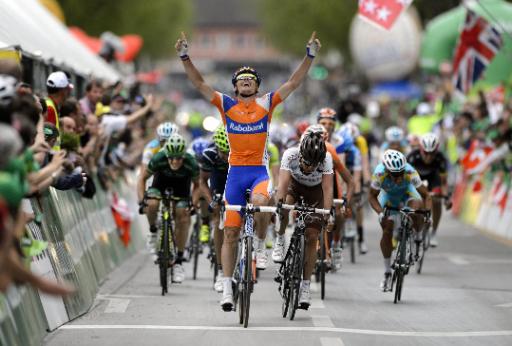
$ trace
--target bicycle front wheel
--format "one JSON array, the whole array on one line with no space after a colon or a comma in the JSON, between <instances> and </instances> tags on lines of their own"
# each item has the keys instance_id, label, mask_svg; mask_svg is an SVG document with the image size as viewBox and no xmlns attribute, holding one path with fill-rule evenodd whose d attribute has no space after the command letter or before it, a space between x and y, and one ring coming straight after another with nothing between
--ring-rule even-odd
<instances>
[{"instance_id":1,"label":"bicycle front wheel","mask_svg":"<svg viewBox=\"0 0 512 346\"><path fill-rule=\"evenodd\" d=\"M192 239L193 261L193 280L196 280L197 277L198 261L200 249L199 236L199 229L196 225L193 230Z\"/></svg>"},{"instance_id":2,"label":"bicycle front wheel","mask_svg":"<svg viewBox=\"0 0 512 346\"><path fill-rule=\"evenodd\" d=\"M169 222L164 220L163 226L163 230L160 254L159 264L160 278L160 282L162 290L162 296L168 292L168 276L170 256L169 237Z\"/></svg>"},{"instance_id":3,"label":"bicycle front wheel","mask_svg":"<svg viewBox=\"0 0 512 346\"><path fill-rule=\"evenodd\" d=\"M253 287L252 262L252 253L253 249L252 244L252 237L245 237L245 253L244 274L243 281L244 285L243 290L244 291L243 298L244 302L243 306L244 310L244 328L247 328L249 319L250 303L251 292Z\"/></svg>"},{"instance_id":4,"label":"bicycle front wheel","mask_svg":"<svg viewBox=\"0 0 512 346\"><path fill-rule=\"evenodd\" d=\"M292 320L294 319L296 311L299 307L299 300L300 290L303 268L304 244L304 239L302 235L298 241L298 246L294 254L292 282L291 295L291 304L292 304L289 318Z\"/></svg>"}]
</instances>

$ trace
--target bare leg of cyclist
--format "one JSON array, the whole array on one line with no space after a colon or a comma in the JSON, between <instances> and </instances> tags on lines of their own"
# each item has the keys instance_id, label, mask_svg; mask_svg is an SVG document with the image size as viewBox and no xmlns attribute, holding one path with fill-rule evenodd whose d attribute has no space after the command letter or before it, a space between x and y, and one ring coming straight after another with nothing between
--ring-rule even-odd
<instances>
[{"instance_id":1,"label":"bare leg of cyclist","mask_svg":"<svg viewBox=\"0 0 512 346\"><path fill-rule=\"evenodd\" d=\"M355 212L356 218L357 230L358 234L359 250L361 254L366 254L368 250L366 244L364 240L363 215L364 211L362 206L356 206L356 214Z\"/></svg>"},{"instance_id":2,"label":"bare leg of cyclist","mask_svg":"<svg viewBox=\"0 0 512 346\"><path fill-rule=\"evenodd\" d=\"M388 219L383 222L382 228L383 232L380 242L380 246L383 257L383 259L385 270L384 278L380 286L383 291L387 291L391 289L391 257L393 249L392 241L394 221Z\"/></svg>"},{"instance_id":3,"label":"bare leg of cyclist","mask_svg":"<svg viewBox=\"0 0 512 346\"><path fill-rule=\"evenodd\" d=\"M314 269L317 256L317 244L319 232L313 228L307 228L305 234L305 247L304 260L303 279L301 285L299 303L302 308L308 308L310 304L311 299L310 290L310 279Z\"/></svg>"},{"instance_id":4,"label":"bare leg of cyclist","mask_svg":"<svg viewBox=\"0 0 512 346\"><path fill-rule=\"evenodd\" d=\"M411 217L413 221L414 231L417 232L421 231L423 228L423 223L424 225L423 219L424 219L423 215L416 214L412 214ZM412 199L407 202L407 205L413 209L421 209L423 208L423 204L422 200Z\"/></svg>"},{"instance_id":5,"label":"bare leg of cyclist","mask_svg":"<svg viewBox=\"0 0 512 346\"><path fill-rule=\"evenodd\" d=\"M339 206L336 206L335 223L333 234L332 258L333 262L333 268L337 269L341 268L342 260L342 247L341 240L343 236L344 230L344 219Z\"/></svg>"},{"instance_id":6,"label":"bare leg of cyclist","mask_svg":"<svg viewBox=\"0 0 512 346\"><path fill-rule=\"evenodd\" d=\"M178 256L177 263L179 260L179 264L181 264L183 254L188 238L191 219L190 221L190 214L188 208L176 208L176 243L178 251Z\"/></svg>"},{"instance_id":7,"label":"bare leg of cyclist","mask_svg":"<svg viewBox=\"0 0 512 346\"><path fill-rule=\"evenodd\" d=\"M285 239L284 234L289 222L289 210L282 210L282 218L279 222L279 228L277 232L276 240L273 247L272 258L273 262L279 263L283 261L285 256ZM292 195L287 195L285 199L285 204L294 204L295 200Z\"/></svg>"},{"instance_id":8,"label":"bare leg of cyclist","mask_svg":"<svg viewBox=\"0 0 512 346\"><path fill-rule=\"evenodd\" d=\"M265 248L265 243L267 228L270 221L270 213L256 213L254 217L255 223L255 230L256 236L254 240L254 246L256 257L256 265L257 269L266 269L268 262L268 257ZM263 194L255 193L251 196L251 202L256 206L267 206L269 202L269 198Z\"/></svg>"},{"instance_id":9,"label":"bare leg of cyclist","mask_svg":"<svg viewBox=\"0 0 512 346\"><path fill-rule=\"evenodd\" d=\"M156 199L148 199L147 202L147 211L146 213L149 225L151 226L155 226L157 218L159 205L160 201Z\"/></svg>"},{"instance_id":10,"label":"bare leg of cyclist","mask_svg":"<svg viewBox=\"0 0 512 346\"><path fill-rule=\"evenodd\" d=\"M442 199L434 196L432 199L432 212L433 230L433 234L436 234L440 221L442 214Z\"/></svg>"},{"instance_id":11,"label":"bare leg of cyclist","mask_svg":"<svg viewBox=\"0 0 512 346\"><path fill-rule=\"evenodd\" d=\"M222 248L222 260L224 277L223 284L223 296L221 302L222 309L225 311L231 311L233 306L232 276L233 276L237 252L240 229L239 227L225 227Z\"/></svg>"}]
</instances>

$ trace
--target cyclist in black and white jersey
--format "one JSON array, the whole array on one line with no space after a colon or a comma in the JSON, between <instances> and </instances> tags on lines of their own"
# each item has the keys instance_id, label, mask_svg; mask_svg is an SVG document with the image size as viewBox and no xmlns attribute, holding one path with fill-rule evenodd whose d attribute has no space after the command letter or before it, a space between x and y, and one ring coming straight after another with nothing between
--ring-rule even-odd
<instances>
[{"instance_id":1,"label":"cyclist in black and white jersey","mask_svg":"<svg viewBox=\"0 0 512 346\"><path fill-rule=\"evenodd\" d=\"M328 153L322 133L314 132L306 132L301 139L299 147L293 147L286 150L282 156L277 195L277 200L292 204L299 201L300 197L304 197L304 202L310 207L330 209L333 202L333 161L330 153ZM299 299L299 303L304 309L310 305L310 278L315 267L317 239L324 223L322 216L314 214L312 218L306 221L304 269L303 275L304 279L301 284ZM284 234L288 221L288 213L285 213L279 229L272 257L275 262L283 261L285 244Z\"/></svg>"}]
</instances>

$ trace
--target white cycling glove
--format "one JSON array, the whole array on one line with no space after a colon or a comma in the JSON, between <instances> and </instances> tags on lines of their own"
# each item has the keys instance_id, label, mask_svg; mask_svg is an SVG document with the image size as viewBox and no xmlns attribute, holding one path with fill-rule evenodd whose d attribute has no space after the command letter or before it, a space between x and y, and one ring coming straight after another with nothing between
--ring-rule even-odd
<instances>
[{"instance_id":1,"label":"white cycling glove","mask_svg":"<svg viewBox=\"0 0 512 346\"><path fill-rule=\"evenodd\" d=\"M313 41L307 44L306 48L307 56L311 58L314 58L317 54L320 48L320 47L317 41L315 40L313 40Z\"/></svg>"},{"instance_id":2,"label":"white cycling glove","mask_svg":"<svg viewBox=\"0 0 512 346\"><path fill-rule=\"evenodd\" d=\"M186 60L189 58L188 53L188 43L186 40L182 40L180 48L178 51L179 56L182 60Z\"/></svg>"}]
</instances>

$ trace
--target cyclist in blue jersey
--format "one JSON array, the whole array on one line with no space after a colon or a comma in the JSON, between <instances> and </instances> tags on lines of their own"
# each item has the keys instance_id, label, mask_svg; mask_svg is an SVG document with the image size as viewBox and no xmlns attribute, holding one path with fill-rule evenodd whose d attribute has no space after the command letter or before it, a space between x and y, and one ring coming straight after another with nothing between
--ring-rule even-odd
<instances>
[{"instance_id":1,"label":"cyclist in blue jersey","mask_svg":"<svg viewBox=\"0 0 512 346\"><path fill-rule=\"evenodd\" d=\"M389 149L396 150L401 152L405 155L408 146L408 142L405 137L404 132L400 127L396 126L392 126L387 128L385 132L385 137L386 141L381 145L381 153Z\"/></svg>"},{"instance_id":2,"label":"cyclist in blue jersey","mask_svg":"<svg viewBox=\"0 0 512 346\"><path fill-rule=\"evenodd\" d=\"M202 152L202 156L199 161L200 171L200 183L204 198L209 205L212 201L213 194L219 194L223 196L229 167L228 160L230 147L224 126L219 126L216 130L213 136L213 140L214 144L209 146ZM216 207L213 211L212 216L214 231L214 244L218 269L218 275L215 284L215 290L222 293L223 287L223 273L221 261L221 250L223 242L223 229L219 229L220 217L220 208Z\"/></svg>"},{"instance_id":3,"label":"cyclist in blue jersey","mask_svg":"<svg viewBox=\"0 0 512 346\"><path fill-rule=\"evenodd\" d=\"M208 212L207 211L207 206L205 193L202 193L202 198L200 199L201 221L201 226L200 230L199 237L200 242L205 243L209 242L210 233L210 229L209 225L210 221ZM206 149L210 148L215 146L212 140L204 137L196 137L191 143L188 152L192 155L194 155L199 165L201 165L201 161L203 160L203 154Z\"/></svg>"},{"instance_id":4,"label":"cyclist in blue jersey","mask_svg":"<svg viewBox=\"0 0 512 346\"><path fill-rule=\"evenodd\" d=\"M391 257L393 249L393 230L399 227L399 219L397 214L386 217L384 214L384 207L389 206L397 208L407 206L413 209L420 209L424 208L430 210L432 206L431 198L427 188L423 185L420 177L418 173L411 165L407 163L405 156L399 151L389 149L384 152L382 161L376 168L373 174L371 184L369 198L369 202L372 207L379 216L379 222L382 228L383 232L380 245L384 260L385 271L383 280L380 287L385 292L391 290ZM423 220L421 216L417 215L412 215L414 225L413 226L415 232L422 230L423 224Z\"/></svg>"}]
</instances>

